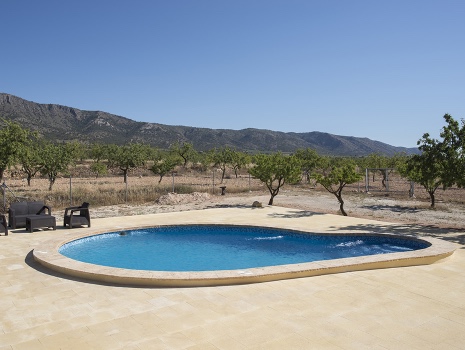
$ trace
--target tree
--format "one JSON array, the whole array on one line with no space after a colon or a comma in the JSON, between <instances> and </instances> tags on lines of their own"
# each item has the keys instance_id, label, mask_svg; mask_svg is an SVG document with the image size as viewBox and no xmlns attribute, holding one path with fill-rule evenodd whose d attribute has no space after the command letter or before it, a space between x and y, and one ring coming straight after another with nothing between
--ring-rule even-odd
<instances>
[{"instance_id":1,"label":"tree","mask_svg":"<svg viewBox=\"0 0 465 350\"><path fill-rule=\"evenodd\" d=\"M443 164L436 162L437 156L432 152L426 152L419 155L413 155L407 162L405 169L401 170L401 174L409 179L422 185L430 196L431 206L433 209L435 206L435 192L442 185L441 174L443 171Z\"/></svg>"},{"instance_id":2,"label":"tree","mask_svg":"<svg viewBox=\"0 0 465 350\"><path fill-rule=\"evenodd\" d=\"M286 183L297 183L300 179L300 174L301 162L296 156L285 156L280 153L275 153L270 155L260 154L256 155L254 161L254 166L249 171L250 174L265 184L269 191L271 196L268 205L273 205L274 197L278 195L280 188Z\"/></svg>"},{"instance_id":3,"label":"tree","mask_svg":"<svg viewBox=\"0 0 465 350\"><path fill-rule=\"evenodd\" d=\"M340 205L340 210L343 216L348 216L344 209L344 201L342 197L342 192L344 188L347 184L351 184L356 182L360 180L361 176L356 170L356 164L349 160L345 160L331 165L321 173L314 174L317 183L321 184L327 191L335 195Z\"/></svg>"},{"instance_id":4,"label":"tree","mask_svg":"<svg viewBox=\"0 0 465 350\"><path fill-rule=\"evenodd\" d=\"M247 154L239 151L233 150L233 157L231 165L234 171L236 179L238 176L238 170L242 169L245 166L250 163L250 156Z\"/></svg>"},{"instance_id":5,"label":"tree","mask_svg":"<svg viewBox=\"0 0 465 350\"><path fill-rule=\"evenodd\" d=\"M176 142L170 146L170 152L174 154L175 155L177 155L183 159L183 168L187 167L187 162L192 161L196 154L196 152L192 144L190 143L185 142L181 143L180 142Z\"/></svg>"},{"instance_id":6,"label":"tree","mask_svg":"<svg viewBox=\"0 0 465 350\"><path fill-rule=\"evenodd\" d=\"M108 159L109 149L110 151L110 146L102 144L97 143L90 145L90 157L94 162L91 164L90 169L95 174L97 179L100 175L104 175L108 173L107 165L102 162L104 159Z\"/></svg>"},{"instance_id":7,"label":"tree","mask_svg":"<svg viewBox=\"0 0 465 350\"><path fill-rule=\"evenodd\" d=\"M97 163L98 163L108 158L109 151L109 147L108 146L103 144L96 143L91 145L90 150L90 157Z\"/></svg>"},{"instance_id":8,"label":"tree","mask_svg":"<svg viewBox=\"0 0 465 350\"><path fill-rule=\"evenodd\" d=\"M386 166L384 163L385 159L386 158L378 153L372 153L367 156L363 158L361 162L363 167L366 168L374 170L379 170L383 176L383 180L385 177L384 172L379 169L386 168ZM372 171L373 183L375 180L376 171ZM384 179L383 182L383 187L385 187L384 183Z\"/></svg>"},{"instance_id":9,"label":"tree","mask_svg":"<svg viewBox=\"0 0 465 350\"><path fill-rule=\"evenodd\" d=\"M444 190L456 183L460 185L464 175L461 172L461 162L463 162L463 149L460 145L462 132L457 122L450 116L447 113L444 117L448 125L443 128L441 133L442 141L437 140L430 137L429 133L425 133L417 143L421 154L411 156L402 170L402 175L407 177L412 181L416 182L422 185L429 194L432 208L435 208L435 196L436 190L441 186Z\"/></svg>"},{"instance_id":10,"label":"tree","mask_svg":"<svg viewBox=\"0 0 465 350\"><path fill-rule=\"evenodd\" d=\"M24 145L24 146L20 152L19 159L22 169L27 175L27 182L28 186L31 186L31 181L34 176L41 170L41 156L40 149L43 145L43 140L39 138L38 134L29 134L29 137Z\"/></svg>"},{"instance_id":11,"label":"tree","mask_svg":"<svg viewBox=\"0 0 465 350\"><path fill-rule=\"evenodd\" d=\"M150 168L151 171L155 174L160 176L159 179L158 183L160 183L165 175L174 170L176 166L180 164L180 159L171 155L168 156L160 160L156 160L152 166Z\"/></svg>"},{"instance_id":12,"label":"tree","mask_svg":"<svg viewBox=\"0 0 465 350\"><path fill-rule=\"evenodd\" d=\"M72 159L81 161L81 162L89 155L89 151L88 146L83 143L79 141L75 141L68 142L67 145L68 148L71 153L71 155Z\"/></svg>"},{"instance_id":13,"label":"tree","mask_svg":"<svg viewBox=\"0 0 465 350\"><path fill-rule=\"evenodd\" d=\"M106 175L108 172L107 166L104 164L100 162L95 162L91 164L90 169L93 173L95 173L97 179L100 175Z\"/></svg>"},{"instance_id":14,"label":"tree","mask_svg":"<svg viewBox=\"0 0 465 350\"><path fill-rule=\"evenodd\" d=\"M219 167L220 168L222 172L221 182L222 184L225 176L226 168L232 164L234 159L234 151L228 147L224 147L219 150L213 150L211 154L211 159L214 164L215 167Z\"/></svg>"},{"instance_id":15,"label":"tree","mask_svg":"<svg viewBox=\"0 0 465 350\"><path fill-rule=\"evenodd\" d=\"M148 158L148 154L150 150L149 146L137 143L126 145L121 146L111 145L109 149L108 159L111 166L113 167L117 167L123 172L124 182L125 184L127 181L127 176L130 169L138 167L144 165Z\"/></svg>"},{"instance_id":16,"label":"tree","mask_svg":"<svg viewBox=\"0 0 465 350\"><path fill-rule=\"evenodd\" d=\"M198 152L192 160L193 161L192 168L200 172L204 172L207 171L211 164L210 153L211 152Z\"/></svg>"},{"instance_id":17,"label":"tree","mask_svg":"<svg viewBox=\"0 0 465 350\"><path fill-rule=\"evenodd\" d=\"M442 140L437 140L430 137L429 133L425 133L421 139L417 142L421 154L410 157L402 169L402 175L407 177L411 180L420 183L430 195L431 207L435 208L435 192L441 185L444 190L454 184L462 188L465 184L465 123L462 119L461 125L448 114L443 117L447 125L442 128L440 135Z\"/></svg>"},{"instance_id":18,"label":"tree","mask_svg":"<svg viewBox=\"0 0 465 350\"><path fill-rule=\"evenodd\" d=\"M453 182L459 187L465 187L465 121L461 119L461 125L448 114L443 117L447 124L441 131L440 135L443 139L442 143L442 151L444 156L448 161L448 165L445 171L444 176L449 183Z\"/></svg>"},{"instance_id":19,"label":"tree","mask_svg":"<svg viewBox=\"0 0 465 350\"><path fill-rule=\"evenodd\" d=\"M4 172L11 166L15 165L22 150L28 139L30 133L27 129L23 129L20 125L16 123L3 120L2 123L2 127L0 130L0 182L3 181Z\"/></svg>"},{"instance_id":20,"label":"tree","mask_svg":"<svg viewBox=\"0 0 465 350\"><path fill-rule=\"evenodd\" d=\"M68 169L68 166L72 163L73 157L72 159L73 150L65 144L59 144L47 142L39 149L40 165L40 172L48 177L49 181L49 190L51 191L54 184L59 173L64 172Z\"/></svg>"},{"instance_id":21,"label":"tree","mask_svg":"<svg viewBox=\"0 0 465 350\"><path fill-rule=\"evenodd\" d=\"M310 148L305 148L307 149L299 149L295 152L295 156L302 161L302 171L308 183L310 180L310 176L312 172L316 167L319 161L319 157L316 151Z\"/></svg>"}]
</instances>

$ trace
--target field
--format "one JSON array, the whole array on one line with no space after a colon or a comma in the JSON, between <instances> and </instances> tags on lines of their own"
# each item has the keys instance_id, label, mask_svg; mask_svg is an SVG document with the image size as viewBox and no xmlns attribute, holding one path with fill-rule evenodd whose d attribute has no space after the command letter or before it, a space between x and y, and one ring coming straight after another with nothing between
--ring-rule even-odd
<instances>
[{"instance_id":1,"label":"field","mask_svg":"<svg viewBox=\"0 0 465 350\"><path fill-rule=\"evenodd\" d=\"M159 183L159 176L155 176L145 169L137 169L129 174L127 184L123 180L122 174L110 174L104 177L97 178L84 169L78 169L72 177L58 177L50 192L49 188L49 182L47 178L33 178L29 187L24 175L17 171L13 173L7 172L3 182L9 187L4 188L6 204L13 201L26 199L31 200L43 200L53 208L60 209L86 201L91 203L95 206L103 206L123 204L132 204L137 205L145 203L153 203L162 195L173 192L180 194L197 192L208 193L212 195L221 195L220 186L227 186L227 193L239 193L266 190L266 187L257 180L249 177L246 173L238 174L237 179L234 174L227 176L221 184L221 172L202 172L180 169L176 173L168 175Z\"/></svg>"},{"instance_id":2,"label":"field","mask_svg":"<svg viewBox=\"0 0 465 350\"><path fill-rule=\"evenodd\" d=\"M29 188L23 174L18 172L6 174L5 180L3 212L7 210L10 202L23 199L32 200L42 200L52 207L55 213L71 205L77 205L85 201L91 203L94 217L137 214L196 209L214 205L249 205L255 200L259 200L266 205L269 199L269 193L265 185L244 171L236 178L234 173L228 173L221 184L221 173L217 171L200 172L189 169L180 169L174 174L164 177L159 184L159 178L142 168L130 173L127 184L124 183L122 174L114 173L104 177L96 178L92 176L83 168L77 168L72 177L62 177L57 179L51 192L48 189L49 183L47 178L34 178ZM345 187L343 195L345 203L344 207L350 216L374 218L378 220L401 222L465 230L465 189L453 188L436 190L436 209L431 209L428 193L417 183L414 187L414 197L409 197L410 183L395 173L391 173L386 188L382 184L382 175L378 172L370 175L368 193L365 179ZM275 199L274 205L337 214L339 206L334 196L318 185L304 181L296 185L285 185ZM221 195L221 186L226 186L226 196ZM194 193L197 197L187 196Z\"/></svg>"}]
</instances>

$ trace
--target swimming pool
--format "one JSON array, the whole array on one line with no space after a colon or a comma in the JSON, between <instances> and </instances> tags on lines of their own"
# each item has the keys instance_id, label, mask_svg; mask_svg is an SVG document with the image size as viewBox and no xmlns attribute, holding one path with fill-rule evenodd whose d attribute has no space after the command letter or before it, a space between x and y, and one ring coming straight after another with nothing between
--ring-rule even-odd
<instances>
[{"instance_id":1,"label":"swimming pool","mask_svg":"<svg viewBox=\"0 0 465 350\"><path fill-rule=\"evenodd\" d=\"M184 225L180 226L169 226L112 232L79 239L68 243L60 247L59 252L65 256L83 262L112 267L139 270L174 271L206 271L229 270L256 268L362 256L410 251L429 247L430 243L415 239L386 235L326 235L263 227L220 225Z\"/></svg>"},{"instance_id":2,"label":"swimming pool","mask_svg":"<svg viewBox=\"0 0 465 350\"><path fill-rule=\"evenodd\" d=\"M256 210L244 207L211 208L201 210L96 219L91 228L40 232L44 237L34 249L32 255L35 261L56 273L73 277L84 282L89 281L114 285L149 286L154 287L192 287L229 285L264 282L374 269L422 265L437 262L452 255L457 246L447 241L429 237L411 229L372 220L314 213L280 207L269 206ZM95 239L97 235L123 230L127 232L156 226L201 225L223 225L225 224L239 226L257 226L275 229L288 229L295 232L304 233L311 231L324 235L370 236L377 232L395 232L399 234L390 236L415 240L420 236L420 241L426 241L432 245L426 248L400 252L334 259L309 262L229 270L201 271L173 271L139 270L99 265L79 261L67 257L59 252L61 246L81 238Z\"/></svg>"}]
</instances>

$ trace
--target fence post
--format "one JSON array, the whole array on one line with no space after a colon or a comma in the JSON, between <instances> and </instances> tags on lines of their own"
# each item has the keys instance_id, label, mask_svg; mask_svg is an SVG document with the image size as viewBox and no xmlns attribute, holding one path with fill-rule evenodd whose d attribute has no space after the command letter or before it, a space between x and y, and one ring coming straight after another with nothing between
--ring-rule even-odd
<instances>
[{"instance_id":1,"label":"fence post","mask_svg":"<svg viewBox=\"0 0 465 350\"><path fill-rule=\"evenodd\" d=\"M70 206L74 205L73 204L72 195L72 178L71 174L69 178L70 194Z\"/></svg>"},{"instance_id":2,"label":"fence post","mask_svg":"<svg viewBox=\"0 0 465 350\"><path fill-rule=\"evenodd\" d=\"M366 168L365 173L365 192L368 193L369 191L369 180L368 173L369 175L368 168Z\"/></svg>"},{"instance_id":3,"label":"fence post","mask_svg":"<svg viewBox=\"0 0 465 350\"><path fill-rule=\"evenodd\" d=\"M386 181L386 189L388 193L389 191L389 173L387 169L383 170L385 171Z\"/></svg>"}]
</instances>

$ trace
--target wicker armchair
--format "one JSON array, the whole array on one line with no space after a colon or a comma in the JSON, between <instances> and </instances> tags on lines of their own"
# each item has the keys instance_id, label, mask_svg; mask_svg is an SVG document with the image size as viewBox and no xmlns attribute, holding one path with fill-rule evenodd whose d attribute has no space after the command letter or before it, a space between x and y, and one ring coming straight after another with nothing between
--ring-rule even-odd
<instances>
[{"instance_id":1,"label":"wicker armchair","mask_svg":"<svg viewBox=\"0 0 465 350\"><path fill-rule=\"evenodd\" d=\"M78 226L86 225L90 228L91 224L89 208L89 203L85 202L81 206L69 207L65 209L64 220L64 226L65 228L68 224L68 228L72 228Z\"/></svg>"}]
</instances>

